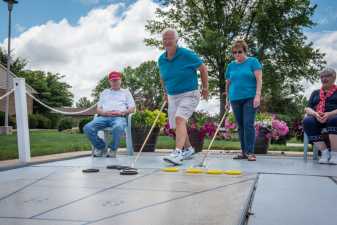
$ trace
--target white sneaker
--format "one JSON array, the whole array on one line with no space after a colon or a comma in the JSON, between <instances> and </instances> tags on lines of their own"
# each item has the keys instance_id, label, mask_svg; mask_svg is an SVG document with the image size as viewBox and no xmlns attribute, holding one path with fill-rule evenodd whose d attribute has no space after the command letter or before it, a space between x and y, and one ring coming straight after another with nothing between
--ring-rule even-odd
<instances>
[{"instance_id":1,"label":"white sneaker","mask_svg":"<svg viewBox=\"0 0 337 225\"><path fill-rule=\"evenodd\" d=\"M93 152L93 157L102 157L104 154L104 150L100 150L95 148Z\"/></svg>"},{"instance_id":2,"label":"white sneaker","mask_svg":"<svg viewBox=\"0 0 337 225\"><path fill-rule=\"evenodd\" d=\"M188 148L183 150L182 152L183 160L193 159L192 158L192 156L195 152L194 148L192 146Z\"/></svg>"},{"instance_id":3,"label":"white sneaker","mask_svg":"<svg viewBox=\"0 0 337 225\"><path fill-rule=\"evenodd\" d=\"M112 149L108 148L107 152L106 157L115 158L116 158L117 150L113 151Z\"/></svg>"},{"instance_id":4,"label":"white sneaker","mask_svg":"<svg viewBox=\"0 0 337 225\"><path fill-rule=\"evenodd\" d=\"M330 164L337 165L337 152L335 151L331 151L331 157L329 161Z\"/></svg>"},{"instance_id":5,"label":"white sneaker","mask_svg":"<svg viewBox=\"0 0 337 225\"><path fill-rule=\"evenodd\" d=\"M329 164L330 157L330 153L328 149L326 149L322 151L322 153L321 157L318 162L321 164Z\"/></svg>"},{"instance_id":6,"label":"white sneaker","mask_svg":"<svg viewBox=\"0 0 337 225\"><path fill-rule=\"evenodd\" d=\"M183 158L182 151L180 150L174 150L170 155L166 156L163 157L163 160L169 163L176 165L181 165L182 163Z\"/></svg>"}]
</instances>

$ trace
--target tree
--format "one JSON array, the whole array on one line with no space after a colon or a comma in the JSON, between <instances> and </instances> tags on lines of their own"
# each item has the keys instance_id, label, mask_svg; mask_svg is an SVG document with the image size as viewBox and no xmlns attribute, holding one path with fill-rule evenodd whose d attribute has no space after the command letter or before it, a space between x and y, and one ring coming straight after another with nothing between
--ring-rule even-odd
<instances>
[{"instance_id":1,"label":"tree","mask_svg":"<svg viewBox=\"0 0 337 225\"><path fill-rule=\"evenodd\" d=\"M92 106L93 103L86 97L81 97L76 104L76 107L81 108L90 108L88 107Z\"/></svg>"},{"instance_id":2,"label":"tree","mask_svg":"<svg viewBox=\"0 0 337 225\"><path fill-rule=\"evenodd\" d=\"M26 83L36 90L38 92L37 97L43 102L52 107L71 106L73 101L73 95L70 91L71 86L65 82L61 81L66 75L54 74L49 72L37 71L25 70L24 68L27 64L26 60L21 58L16 58L12 57L13 59L12 63L10 68L13 73L19 77L25 78ZM46 113L50 111L38 103L33 104L33 111L39 113ZM0 48L0 63L7 66L7 55L4 50Z\"/></svg>"},{"instance_id":3,"label":"tree","mask_svg":"<svg viewBox=\"0 0 337 225\"><path fill-rule=\"evenodd\" d=\"M299 81L305 79L313 83L318 78L317 71L324 65L323 56L319 51L312 48L312 43L307 43L303 31L303 27L310 27L314 25L310 18L313 14L316 6L310 5L310 0L210 0L187 0L183 1L177 0L162 1L163 6L156 11L156 18L148 22L146 28L151 34L156 35L168 27L176 28L181 38L187 46L202 56L209 68L211 93L220 96L220 113L224 114L225 69L231 59L231 43L238 37L244 38L248 43L251 50L251 55L258 57L264 66L263 72L264 78L263 95L267 105L270 105L269 111L277 110L276 104L280 100L299 95L303 89L303 85ZM144 43L151 46L161 46L161 41L155 38L147 38Z\"/></svg>"},{"instance_id":4,"label":"tree","mask_svg":"<svg viewBox=\"0 0 337 225\"><path fill-rule=\"evenodd\" d=\"M157 66L155 61L148 61L143 63L139 66L135 68L127 67L123 71L122 86L129 89L135 100L138 109L142 110L146 108L151 110L158 109L162 103L162 95L163 97L162 89L160 85L159 70ZM103 78L99 83L94 90L92 94L97 102L100 93L106 88L110 88L107 79L108 78Z\"/></svg>"},{"instance_id":5,"label":"tree","mask_svg":"<svg viewBox=\"0 0 337 225\"><path fill-rule=\"evenodd\" d=\"M22 71L27 64L26 60L25 60L21 58L15 58L12 62L10 68L11 72L12 72L17 75L20 71ZM4 49L0 48L0 63L6 67L7 65L7 54ZM11 58L13 58L12 56Z\"/></svg>"},{"instance_id":6,"label":"tree","mask_svg":"<svg viewBox=\"0 0 337 225\"><path fill-rule=\"evenodd\" d=\"M66 83L61 81L65 76L57 73L55 74L48 72L46 73L42 71L33 71L27 70L19 72L18 76L25 78L26 82L33 88L38 92L37 97L43 102L48 105L52 107L71 106L73 101L73 95L70 91L71 86ZM34 112L42 113L46 113L50 111L44 107L37 103L33 107Z\"/></svg>"}]
</instances>

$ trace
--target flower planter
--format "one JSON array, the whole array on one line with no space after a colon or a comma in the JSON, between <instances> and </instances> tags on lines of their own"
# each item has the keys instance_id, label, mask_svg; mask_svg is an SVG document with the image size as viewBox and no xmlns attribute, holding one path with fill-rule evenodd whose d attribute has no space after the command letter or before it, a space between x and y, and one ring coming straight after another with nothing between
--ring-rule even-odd
<instances>
[{"instance_id":1,"label":"flower planter","mask_svg":"<svg viewBox=\"0 0 337 225\"><path fill-rule=\"evenodd\" d=\"M191 144L195 150L196 153L202 151L203 148L204 138L200 138L200 130L198 129L189 129L188 131L189 137Z\"/></svg>"},{"instance_id":2,"label":"flower planter","mask_svg":"<svg viewBox=\"0 0 337 225\"><path fill-rule=\"evenodd\" d=\"M135 152L138 152L143 144L147 135L150 130L150 127L140 127L142 128L136 127L132 127L132 141L133 147ZM145 146L144 147L143 152L154 152L155 150L156 145L160 130L160 129L161 128L157 127L155 128L154 128Z\"/></svg>"},{"instance_id":3,"label":"flower planter","mask_svg":"<svg viewBox=\"0 0 337 225\"><path fill-rule=\"evenodd\" d=\"M266 154L268 153L269 143L270 141L268 137L267 138L268 131L269 133L268 129L261 127L259 130L258 134L255 141L255 151L254 149L255 154Z\"/></svg>"},{"instance_id":4,"label":"flower planter","mask_svg":"<svg viewBox=\"0 0 337 225\"><path fill-rule=\"evenodd\" d=\"M285 136L280 137L278 140L271 140L271 144L286 145L287 141L287 137Z\"/></svg>"}]
</instances>

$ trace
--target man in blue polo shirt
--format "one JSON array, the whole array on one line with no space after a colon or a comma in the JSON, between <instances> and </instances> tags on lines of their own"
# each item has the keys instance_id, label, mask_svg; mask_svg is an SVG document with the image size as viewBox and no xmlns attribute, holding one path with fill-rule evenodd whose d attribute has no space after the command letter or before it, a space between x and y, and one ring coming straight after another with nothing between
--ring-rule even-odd
<instances>
[{"instance_id":1,"label":"man in blue polo shirt","mask_svg":"<svg viewBox=\"0 0 337 225\"><path fill-rule=\"evenodd\" d=\"M208 77L207 68L202 61L193 51L177 46L178 37L177 32L173 29L167 29L162 33L163 45L166 51L159 57L158 62L162 85L164 89L165 98L168 102L168 114L170 127L176 129L176 148L170 155L163 157L164 161L178 165L180 165L184 159L190 158L195 151L191 145L188 137L186 123L196 109L200 99L200 92L198 89L198 78L197 71L199 70L201 75L202 87L201 95L207 100L208 96Z\"/></svg>"}]
</instances>

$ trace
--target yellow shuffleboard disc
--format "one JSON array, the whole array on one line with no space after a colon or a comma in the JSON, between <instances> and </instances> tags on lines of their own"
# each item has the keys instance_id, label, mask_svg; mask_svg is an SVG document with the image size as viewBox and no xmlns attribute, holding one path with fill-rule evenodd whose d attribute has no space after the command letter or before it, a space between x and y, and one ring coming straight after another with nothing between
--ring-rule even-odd
<instances>
[{"instance_id":1,"label":"yellow shuffleboard disc","mask_svg":"<svg viewBox=\"0 0 337 225\"><path fill-rule=\"evenodd\" d=\"M225 173L223 174L232 175L240 175L243 173L239 170L227 170L223 172Z\"/></svg>"},{"instance_id":2,"label":"yellow shuffleboard disc","mask_svg":"<svg viewBox=\"0 0 337 225\"><path fill-rule=\"evenodd\" d=\"M179 170L179 168L175 167L165 167L167 168L162 168L162 171L167 172L178 172Z\"/></svg>"},{"instance_id":3,"label":"yellow shuffleboard disc","mask_svg":"<svg viewBox=\"0 0 337 225\"><path fill-rule=\"evenodd\" d=\"M199 168L191 168L193 167L186 169L186 173L197 174L204 173L204 170Z\"/></svg>"},{"instance_id":4,"label":"yellow shuffleboard disc","mask_svg":"<svg viewBox=\"0 0 337 225\"><path fill-rule=\"evenodd\" d=\"M209 169L208 171L207 169L207 174L211 174L216 175L224 174L224 171L223 170L215 169Z\"/></svg>"}]
</instances>

